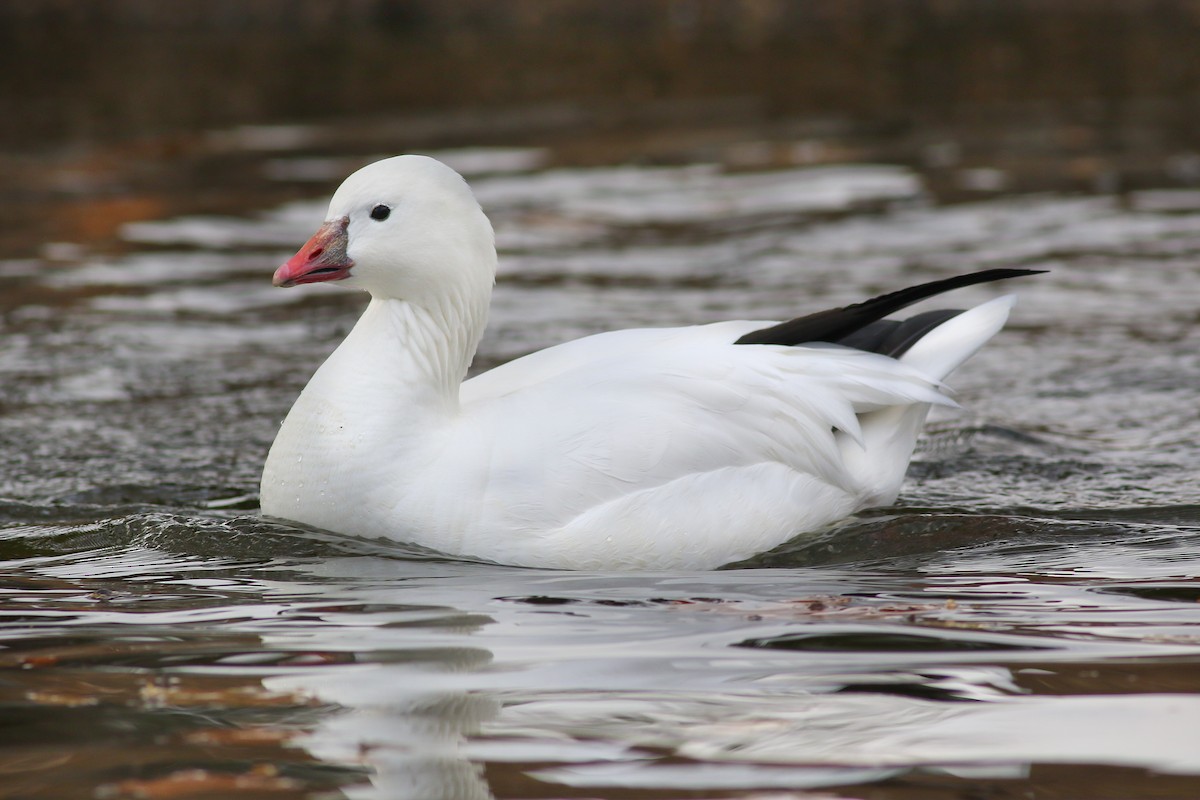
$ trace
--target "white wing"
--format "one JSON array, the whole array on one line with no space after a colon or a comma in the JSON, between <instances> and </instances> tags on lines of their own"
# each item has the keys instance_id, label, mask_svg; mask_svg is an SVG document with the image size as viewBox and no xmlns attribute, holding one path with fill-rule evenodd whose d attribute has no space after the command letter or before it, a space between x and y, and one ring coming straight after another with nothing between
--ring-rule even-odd
<instances>
[{"instance_id":1,"label":"white wing","mask_svg":"<svg viewBox=\"0 0 1200 800\"><path fill-rule=\"evenodd\" d=\"M783 541L792 533L829 522L852 512L873 489L845 463L844 450L861 446L859 416L890 407L946 403L934 380L891 358L835 346L732 345L738 336L764 323L736 322L689 328L624 331L598 335L540 352L470 380L463 385L464 420L431 475L475 476L483 498L473 528L486 532L504 529L516 532L502 560L546 565L545 554L557 554L559 565L578 567L591 559L599 563L722 563ZM663 547L678 554L664 560ZM494 538L488 554L496 558Z\"/></svg>"}]
</instances>

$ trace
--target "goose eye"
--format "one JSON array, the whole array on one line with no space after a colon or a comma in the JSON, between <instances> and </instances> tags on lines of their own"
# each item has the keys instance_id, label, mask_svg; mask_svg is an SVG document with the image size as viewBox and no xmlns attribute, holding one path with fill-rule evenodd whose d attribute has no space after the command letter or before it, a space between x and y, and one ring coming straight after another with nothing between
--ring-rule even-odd
<instances>
[{"instance_id":1,"label":"goose eye","mask_svg":"<svg viewBox=\"0 0 1200 800\"><path fill-rule=\"evenodd\" d=\"M389 216L391 210L389 206L381 204L376 206L370 211L370 216L373 220L380 221L386 220Z\"/></svg>"}]
</instances>

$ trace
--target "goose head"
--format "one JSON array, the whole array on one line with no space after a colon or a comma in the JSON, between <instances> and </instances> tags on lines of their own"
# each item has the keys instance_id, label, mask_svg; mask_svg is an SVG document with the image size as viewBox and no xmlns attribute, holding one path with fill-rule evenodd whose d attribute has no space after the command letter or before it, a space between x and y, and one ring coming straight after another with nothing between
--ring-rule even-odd
<instances>
[{"instance_id":1,"label":"goose head","mask_svg":"<svg viewBox=\"0 0 1200 800\"><path fill-rule=\"evenodd\" d=\"M324 224L295 255L276 270L272 283L284 287L321 282L336 282L343 286L365 290L375 298L402 300L424 307L443 307L448 299L459 304L482 298L485 303L495 276L496 255L492 227L461 175L433 158L406 154L370 164L351 174L333 194Z\"/></svg>"}]
</instances>

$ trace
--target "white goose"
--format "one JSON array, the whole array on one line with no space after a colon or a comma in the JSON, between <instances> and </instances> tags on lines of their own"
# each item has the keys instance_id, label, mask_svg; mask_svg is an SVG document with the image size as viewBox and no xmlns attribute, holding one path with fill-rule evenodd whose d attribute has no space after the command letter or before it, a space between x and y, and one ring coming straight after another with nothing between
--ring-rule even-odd
<instances>
[{"instance_id":1,"label":"white goose","mask_svg":"<svg viewBox=\"0 0 1200 800\"><path fill-rule=\"evenodd\" d=\"M435 159L408 155L383 160L353 173L333 195L325 224L273 277L279 287L330 280L369 292L370 304L346 339L317 371L285 419L268 456L260 488L263 514L349 534L412 542L447 554L534 567L578 569L707 569L752 556L864 508L894 502L929 404L949 404L939 382L1002 327L1014 299L1002 296L965 312L926 312L902 323L878 319L918 300L960 286L1030 273L1025 270L994 270L936 282L780 324L740 320L686 328L626 330L595 335L534 353L463 382L484 329L497 260L492 227L462 177Z\"/></svg>"}]
</instances>

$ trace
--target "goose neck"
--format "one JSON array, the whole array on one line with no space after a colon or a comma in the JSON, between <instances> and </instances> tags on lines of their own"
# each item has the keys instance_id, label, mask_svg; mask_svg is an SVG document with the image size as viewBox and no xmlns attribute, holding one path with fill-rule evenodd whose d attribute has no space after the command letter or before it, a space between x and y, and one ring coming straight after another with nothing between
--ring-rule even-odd
<instances>
[{"instance_id":1,"label":"goose neck","mask_svg":"<svg viewBox=\"0 0 1200 800\"><path fill-rule=\"evenodd\" d=\"M475 309L454 303L423 305L396 299L373 298L343 346L353 351L359 377L384 391L393 401L400 400L408 406L428 406L445 410L457 410L459 388L473 357L486 320L486 306L481 314Z\"/></svg>"}]
</instances>

